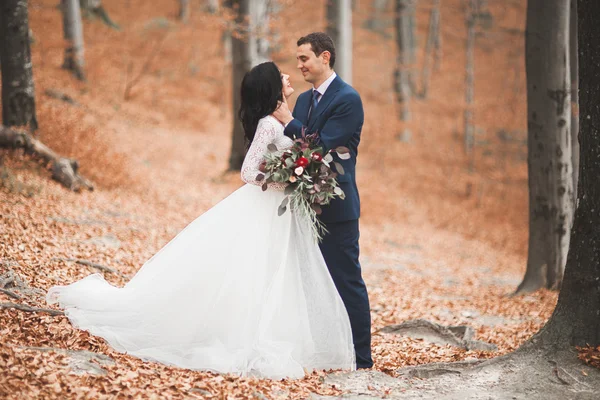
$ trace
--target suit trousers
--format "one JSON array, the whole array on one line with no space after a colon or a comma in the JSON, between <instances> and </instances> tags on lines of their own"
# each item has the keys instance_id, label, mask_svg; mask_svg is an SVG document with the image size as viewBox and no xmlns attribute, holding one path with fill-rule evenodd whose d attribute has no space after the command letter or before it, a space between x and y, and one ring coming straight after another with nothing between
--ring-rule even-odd
<instances>
[{"instance_id":1,"label":"suit trousers","mask_svg":"<svg viewBox=\"0 0 600 400\"><path fill-rule=\"evenodd\" d=\"M356 356L357 368L371 368L373 364L371 353L371 324L369 300L366 286L363 280L359 260L359 219L349 221L324 223L329 233L325 234L320 244L320 248L330 273L349 315Z\"/></svg>"}]
</instances>

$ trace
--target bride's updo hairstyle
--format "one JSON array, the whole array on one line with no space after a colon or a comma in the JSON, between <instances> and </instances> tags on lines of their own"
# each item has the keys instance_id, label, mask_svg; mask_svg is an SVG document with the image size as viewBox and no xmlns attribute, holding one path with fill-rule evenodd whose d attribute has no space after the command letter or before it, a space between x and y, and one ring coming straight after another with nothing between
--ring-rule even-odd
<instances>
[{"instance_id":1,"label":"bride's updo hairstyle","mask_svg":"<svg viewBox=\"0 0 600 400\"><path fill-rule=\"evenodd\" d=\"M275 63L271 62L265 62L256 66L246 73L241 84L241 104L239 112L239 117L241 121L245 132L245 136L250 144L253 140L258 123L260 119L273 113L278 107L278 102L283 101L282 91L283 87L281 73Z\"/></svg>"}]
</instances>

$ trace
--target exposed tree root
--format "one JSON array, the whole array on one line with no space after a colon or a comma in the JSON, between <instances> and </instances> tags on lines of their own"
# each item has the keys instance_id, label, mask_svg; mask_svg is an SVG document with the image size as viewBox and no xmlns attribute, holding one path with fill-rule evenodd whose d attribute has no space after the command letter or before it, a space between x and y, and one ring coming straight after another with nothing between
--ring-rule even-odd
<instances>
[{"instance_id":1,"label":"exposed tree root","mask_svg":"<svg viewBox=\"0 0 600 400\"><path fill-rule=\"evenodd\" d=\"M68 159L60 156L41 142L24 132L18 132L0 125L0 148L10 148L14 149L21 148L25 150L25 152L43 160L45 163L49 164L52 174L52 178L57 181L70 190L77 192L81 191L82 189L93 190L93 184L78 173L79 165L76 160Z\"/></svg>"},{"instance_id":2,"label":"exposed tree root","mask_svg":"<svg viewBox=\"0 0 600 400\"><path fill-rule=\"evenodd\" d=\"M46 313L52 316L57 316L64 315L64 311L42 308L32 307L27 305L15 303L7 302L5 303L0 303L0 309L15 309L26 312L33 312Z\"/></svg>"}]
</instances>

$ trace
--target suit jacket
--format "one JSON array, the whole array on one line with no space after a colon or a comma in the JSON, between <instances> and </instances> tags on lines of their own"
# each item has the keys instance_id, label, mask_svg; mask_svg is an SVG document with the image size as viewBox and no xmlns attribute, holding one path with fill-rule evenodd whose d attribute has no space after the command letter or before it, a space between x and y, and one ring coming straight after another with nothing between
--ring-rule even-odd
<instances>
[{"instance_id":1,"label":"suit jacket","mask_svg":"<svg viewBox=\"0 0 600 400\"><path fill-rule=\"evenodd\" d=\"M334 153L334 160L340 163L346 173L338 176L339 185L345 193L345 200L336 198L327 206L322 207L323 211L320 217L323 222L339 222L358 219L360 215L360 200L356 182L356 162L362 127L364 122L364 113L361 98L357 91L337 76L332 82L320 100L316 109L311 112L310 121L308 115L311 103L312 89L303 93L298 98L293 113L294 118L285 129L285 135L293 139L300 136L303 128L308 132L317 132L325 151L344 145L350 149L351 158L347 160L342 160Z\"/></svg>"}]
</instances>

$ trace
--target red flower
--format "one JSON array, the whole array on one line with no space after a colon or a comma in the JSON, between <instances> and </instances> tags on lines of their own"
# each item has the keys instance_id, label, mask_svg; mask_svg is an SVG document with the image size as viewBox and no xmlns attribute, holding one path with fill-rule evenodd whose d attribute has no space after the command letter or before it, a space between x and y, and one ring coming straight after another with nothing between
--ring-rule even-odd
<instances>
[{"instance_id":1,"label":"red flower","mask_svg":"<svg viewBox=\"0 0 600 400\"><path fill-rule=\"evenodd\" d=\"M312 159L318 162L322 161L323 156L318 152L314 152L316 153L312 153Z\"/></svg>"},{"instance_id":2,"label":"red flower","mask_svg":"<svg viewBox=\"0 0 600 400\"><path fill-rule=\"evenodd\" d=\"M305 167L309 164L309 160L308 159L304 157L301 157L297 159L295 163L297 165L295 166Z\"/></svg>"}]
</instances>

